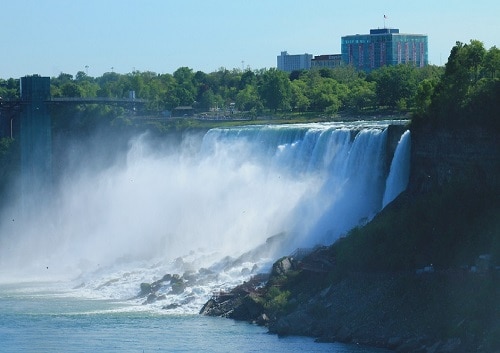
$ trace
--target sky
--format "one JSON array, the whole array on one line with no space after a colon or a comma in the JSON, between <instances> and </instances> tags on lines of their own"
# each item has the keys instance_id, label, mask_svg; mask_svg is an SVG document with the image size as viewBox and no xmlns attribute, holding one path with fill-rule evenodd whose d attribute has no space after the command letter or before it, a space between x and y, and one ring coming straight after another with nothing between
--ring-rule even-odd
<instances>
[{"instance_id":1,"label":"sky","mask_svg":"<svg viewBox=\"0 0 500 353\"><path fill-rule=\"evenodd\" d=\"M74 75L80 70L94 77L113 71L124 74L136 71L151 71L159 74L170 73L183 66L209 73L223 67L230 70L236 68L253 70L276 67L276 58L282 50L292 54L311 54L316 55L340 53L341 36L368 33L371 28L399 28L401 33L428 34L430 64L444 65L456 40L467 44L472 38L482 41L487 49L493 46L500 47L500 0L461 1L427 0L412 1L390 0L367 1L299 0L47 0L0 0L0 79L15 78L33 74L53 77L63 73Z\"/></svg>"}]
</instances>

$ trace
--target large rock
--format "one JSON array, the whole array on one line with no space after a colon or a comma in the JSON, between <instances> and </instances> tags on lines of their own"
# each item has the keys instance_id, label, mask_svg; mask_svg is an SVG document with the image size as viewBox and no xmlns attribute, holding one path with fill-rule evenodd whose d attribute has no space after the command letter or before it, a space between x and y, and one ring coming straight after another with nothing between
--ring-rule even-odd
<instances>
[{"instance_id":1,"label":"large rock","mask_svg":"<svg viewBox=\"0 0 500 353\"><path fill-rule=\"evenodd\" d=\"M152 287L150 283L141 283L140 286L140 292L138 295L138 297L145 297L152 293Z\"/></svg>"},{"instance_id":2,"label":"large rock","mask_svg":"<svg viewBox=\"0 0 500 353\"><path fill-rule=\"evenodd\" d=\"M277 277L286 275L289 271L295 270L295 264L293 260L293 258L286 256L277 261L273 264L271 275L272 277L276 276Z\"/></svg>"},{"instance_id":3,"label":"large rock","mask_svg":"<svg viewBox=\"0 0 500 353\"><path fill-rule=\"evenodd\" d=\"M267 323L268 319L264 314L264 308L259 300L260 294L258 289L261 285L263 281L269 277L261 274L253 277L250 281L246 282L236 287L229 292L223 292L217 293L204 305L200 311L201 315L226 317L244 321L259 323Z\"/></svg>"},{"instance_id":4,"label":"large rock","mask_svg":"<svg viewBox=\"0 0 500 353\"><path fill-rule=\"evenodd\" d=\"M172 288L170 293L168 294L179 294L183 293L187 286L183 279L178 276L173 276L170 282Z\"/></svg>"}]
</instances>

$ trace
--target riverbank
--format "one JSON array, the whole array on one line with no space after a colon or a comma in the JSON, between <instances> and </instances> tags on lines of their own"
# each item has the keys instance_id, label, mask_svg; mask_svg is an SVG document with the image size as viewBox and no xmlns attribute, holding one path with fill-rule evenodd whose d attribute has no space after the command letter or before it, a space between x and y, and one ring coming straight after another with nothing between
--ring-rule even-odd
<instances>
[{"instance_id":1,"label":"riverbank","mask_svg":"<svg viewBox=\"0 0 500 353\"><path fill-rule=\"evenodd\" d=\"M498 274L489 274L484 277L458 271L418 275L409 273L403 274L390 274L351 273L309 297L305 296L291 313L281 317L269 325L270 331L281 335L294 334L304 334L316 337L321 341L353 343L386 348L402 352L470 352L475 351L492 352L499 348L495 342L499 328L498 313L494 308L498 308L499 302Z\"/></svg>"},{"instance_id":2,"label":"riverbank","mask_svg":"<svg viewBox=\"0 0 500 353\"><path fill-rule=\"evenodd\" d=\"M230 292L211 299L200 312L205 315L226 317L237 320L242 320L267 326L270 332L283 336L293 335L314 337L320 342L342 342L390 349L399 352L497 352L499 348L500 318L500 275L497 270L478 273L463 269L452 271L431 271L395 273L382 273L354 272L338 274L335 270L331 249L323 247L299 261L291 257L284 258L276 263L267 285L263 288L258 287L259 281L248 281Z\"/></svg>"}]
</instances>

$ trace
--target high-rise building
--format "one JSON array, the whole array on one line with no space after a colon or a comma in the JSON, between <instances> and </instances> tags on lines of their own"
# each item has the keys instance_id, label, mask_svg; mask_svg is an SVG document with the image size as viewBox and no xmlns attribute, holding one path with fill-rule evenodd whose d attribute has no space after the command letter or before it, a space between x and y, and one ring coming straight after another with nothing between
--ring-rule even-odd
<instances>
[{"instance_id":1,"label":"high-rise building","mask_svg":"<svg viewBox=\"0 0 500 353\"><path fill-rule=\"evenodd\" d=\"M343 62L365 72L369 72L380 67L401 64L410 64L418 67L422 67L428 65L428 40L427 35L419 34L404 34L399 32L399 29L391 28L384 28L382 29L371 29L369 34L360 34L343 36L341 39L341 53Z\"/></svg>"},{"instance_id":2,"label":"high-rise building","mask_svg":"<svg viewBox=\"0 0 500 353\"><path fill-rule=\"evenodd\" d=\"M288 51L281 51L281 55L277 56L277 69L287 72L293 72L291 71L310 69L311 67L312 54L307 54L291 55L286 52Z\"/></svg>"}]
</instances>

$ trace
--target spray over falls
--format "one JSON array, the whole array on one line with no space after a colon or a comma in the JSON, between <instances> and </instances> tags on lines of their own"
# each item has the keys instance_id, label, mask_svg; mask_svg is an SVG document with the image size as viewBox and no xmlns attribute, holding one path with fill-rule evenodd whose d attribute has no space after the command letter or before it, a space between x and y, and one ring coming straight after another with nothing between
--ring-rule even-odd
<instances>
[{"instance_id":1,"label":"spray over falls","mask_svg":"<svg viewBox=\"0 0 500 353\"><path fill-rule=\"evenodd\" d=\"M145 298L136 297L141 283L154 281L163 300L160 306L194 313L213 291L232 286L269 267L273 260L298 248L330 244L353 227L370 219L407 187L409 151L409 131L404 134L396 149L392 163L387 157L388 122L346 123L253 126L211 129L194 146L199 146L193 154L193 147L161 151L147 143L147 135L131 141L126 161L98 171L84 167L62 183L59 191L23 219L14 206L3 214L0 241L0 279L25 278L75 278L76 291L85 295L134 300L141 304ZM182 277L164 277L168 274L180 273Z\"/></svg>"}]
</instances>

